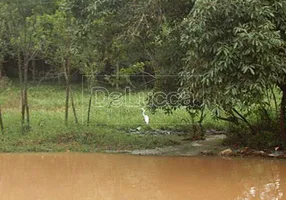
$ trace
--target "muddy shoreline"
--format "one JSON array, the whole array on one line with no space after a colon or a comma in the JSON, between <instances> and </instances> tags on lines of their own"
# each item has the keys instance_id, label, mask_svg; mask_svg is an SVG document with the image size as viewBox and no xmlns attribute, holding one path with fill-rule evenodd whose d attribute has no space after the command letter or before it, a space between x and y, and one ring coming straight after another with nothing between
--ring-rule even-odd
<instances>
[{"instance_id":1,"label":"muddy shoreline","mask_svg":"<svg viewBox=\"0 0 286 200\"><path fill-rule=\"evenodd\" d=\"M249 147L241 148L232 148L228 146L223 145L223 142L226 137L223 133L219 135L207 135L205 140L201 140L189 142L184 143L180 145L151 149L139 150L121 150L117 151L109 150L103 152L108 153L118 153L134 155L143 156L190 156L188 157L197 156L210 156L233 157L256 157L267 158L286 159L286 151L272 150L261 151L248 148Z\"/></svg>"},{"instance_id":2,"label":"muddy shoreline","mask_svg":"<svg viewBox=\"0 0 286 200\"><path fill-rule=\"evenodd\" d=\"M206 140L201 140L189 142L186 142L180 145L151 149L139 150L131 150L109 151L104 151L107 153L124 153L133 155L152 156L194 156L203 155L203 153L217 154L227 148L222 144L224 139L226 138L226 136L222 134L223 135L212 135L206 136Z\"/></svg>"}]
</instances>

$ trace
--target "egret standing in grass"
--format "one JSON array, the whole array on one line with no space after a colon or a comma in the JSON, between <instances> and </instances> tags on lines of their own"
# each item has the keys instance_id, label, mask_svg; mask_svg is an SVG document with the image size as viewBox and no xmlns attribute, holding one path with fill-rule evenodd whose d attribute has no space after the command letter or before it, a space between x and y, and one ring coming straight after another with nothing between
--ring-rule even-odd
<instances>
[{"instance_id":1,"label":"egret standing in grass","mask_svg":"<svg viewBox=\"0 0 286 200\"><path fill-rule=\"evenodd\" d=\"M149 115L148 117L145 113L145 110L142 108L141 107L143 118L144 116L144 120L146 124L149 124Z\"/></svg>"}]
</instances>

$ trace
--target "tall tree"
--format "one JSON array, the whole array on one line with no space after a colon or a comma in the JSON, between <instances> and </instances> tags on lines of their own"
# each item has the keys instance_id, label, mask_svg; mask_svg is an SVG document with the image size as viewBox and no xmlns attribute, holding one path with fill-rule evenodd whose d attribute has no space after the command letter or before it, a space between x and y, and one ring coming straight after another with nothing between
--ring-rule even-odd
<instances>
[{"instance_id":1,"label":"tall tree","mask_svg":"<svg viewBox=\"0 0 286 200\"><path fill-rule=\"evenodd\" d=\"M65 123L68 124L69 112L69 107L70 101L71 99L75 118L76 123L78 121L77 118L74 106L73 99L71 95L71 72L72 68L75 64L79 58L79 49L76 42L77 38L77 30L74 21L75 20L70 11L69 5L66 0L60 0L57 2L58 8L54 13L48 13L43 15L38 18L38 29L42 29L42 34L44 38L44 43L43 50L45 55L45 59L54 65L58 66L64 72L66 83L66 92L65 115Z\"/></svg>"},{"instance_id":2,"label":"tall tree","mask_svg":"<svg viewBox=\"0 0 286 200\"><path fill-rule=\"evenodd\" d=\"M3 40L8 43L9 49L9 54L16 59L17 59L18 63L19 78L21 89L21 106L22 124L22 128L30 128L30 115L28 99L28 74L29 64L31 60L34 60L35 56L41 49L42 43L41 39L37 37L36 26L37 20L37 16L41 15L46 12L52 12L55 8L54 6L55 0L47 1L43 0L39 1L29 0L25 1L17 0L3 0L1 3L1 21L4 21L5 29L0 29L6 31L6 36Z\"/></svg>"},{"instance_id":3,"label":"tall tree","mask_svg":"<svg viewBox=\"0 0 286 200\"><path fill-rule=\"evenodd\" d=\"M179 82L170 78L179 71L182 63L180 58L184 55L180 45L180 24L183 19L190 11L194 1L184 0L175 1L165 0L146 1L142 0L137 1L129 0L123 0L119 1L109 0L100 1L94 0L85 1L77 0L69 0L74 14L76 18L82 26L81 30L88 33L98 43L93 47L96 48L99 56L98 62L111 64L115 72L119 65L125 68L133 65L139 62L144 62L158 75L157 84L163 86L161 82L163 76L170 83Z\"/></svg>"},{"instance_id":4,"label":"tall tree","mask_svg":"<svg viewBox=\"0 0 286 200\"><path fill-rule=\"evenodd\" d=\"M204 99L205 104L219 106L233 116L237 116L242 121L251 127L250 123L241 114L237 112L236 107L240 105L245 108L249 108L250 106L261 102L264 98L267 90L272 87L280 87L283 97L281 101L281 118L280 122L281 136L286 142L285 121L286 91L285 30L285 16L286 0L248 0L244 1L236 0L197 0L193 10L183 22L184 30L182 37L182 44L187 49L187 53L185 57L185 67L181 74L182 84L182 90L187 93L193 93L195 97L201 100Z\"/></svg>"},{"instance_id":5,"label":"tall tree","mask_svg":"<svg viewBox=\"0 0 286 200\"><path fill-rule=\"evenodd\" d=\"M28 68L29 62L34 56L36 49L34 48L33 33L35 21L34 19L33 10L36 6L36 1L25 1L13 0L11 1L7 1L7 7L9 15L7 18L10 37L11 38L10 43L16 54L17 55L19 71L19 79L21 87L21 103L22 125L23 129L25 124L28 128L30 125L30 120L28 98Z\"/></svg>"}]
</instances>

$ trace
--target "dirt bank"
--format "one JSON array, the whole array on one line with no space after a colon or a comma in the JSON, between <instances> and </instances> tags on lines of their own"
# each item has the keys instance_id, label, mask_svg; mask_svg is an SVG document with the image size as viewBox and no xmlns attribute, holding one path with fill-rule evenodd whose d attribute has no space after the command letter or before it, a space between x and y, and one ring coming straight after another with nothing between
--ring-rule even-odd
<instances>
[{"instance_id":1,"label":"dirt bank","mask_svg":"<svg viewBox=\"0 0 286 200\"><path fill-rule=\"evenodd\" d=\"M167 147L152 149L141 150L125 151L105 151L108 153L126 153L134 155L147 155L166 156L195 156L203 154L211 154L215 155L222 151L223 150L227 148L221 144L226 137L225 135L208 135L205 140L194 141L185 143L180 145Z\"/></svg>"}]
</instances>

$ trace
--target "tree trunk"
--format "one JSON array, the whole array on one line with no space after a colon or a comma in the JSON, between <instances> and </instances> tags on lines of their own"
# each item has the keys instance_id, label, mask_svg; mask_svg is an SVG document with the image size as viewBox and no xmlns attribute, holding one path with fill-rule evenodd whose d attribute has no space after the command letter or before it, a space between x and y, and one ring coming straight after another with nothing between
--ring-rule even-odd
<instances>
[{"instance_id":1,"label":"tree trunk","mask_svg":"<svg viewBox=\"0 0 286 200\"><path fill-rule=\"evenodd\" d=\"M68 124L68 120L69 108L69 100L70 88L68 84L67 83L66 90L66 98L65 113L65 124L67 125Z\"/></svg>"},{"instance_id":2,"label":"tree trunk","mask_svg":"<svg viewBox=\"0 0 286 200\"><path fill-rule=\"evenodd\" d=\"M23 82L22 63L22 59L21 52L18 50L17 54L18 58L18 68L19 80L19 84L21 89L20 93L21 103L21 125L23 129L25 122L25 114L24 97Z\"/></svg>"},{"instance_id":3,"label":"tree trunk","mask_svg":"<svg viewBox=\"0 0 286 200\"><path fill-rule=\"evenodd\" d=\"M76 125L77 123L78 125L78 120L76 111L74 101L72 92L70 91L71 102L74 115Z\"/></svg>"},{"instance_id":4,"label":"tree trunk","mask_svg":"<svg viewBox=\"0 0 286 200\"><path fill-rule=\"evenodd\" d=\"M3 77L2 73L3 67L3 61L0 57L0 81L1 81Z\"/></svg>"},{"instance_id":5,"label":"tree trunk","mask_svg":"<svg viewBox=\"0 0 286 200\"><path fill-rule=\"evenodd\" d=\"M90 96L88 108L88 115L87 122L87 126L89 126L90 120L91 107L92 101L92 93Z\"/></svg>"},{"instance_id":6,"label":"tree trunk","mask_svg":"<svg viewBox=\"0 0 286 200\"><path fill-rule=\"evenodd\" d=\"M119 87L119 64L116 64L116 88L118 91Z\"/></svg>"},{"instance_id":7,"label":"tree trunk","mask_svg":"<svg viewBox=\"0 0 286 200\"><path fill-rule=\"evenodd\" d=\"M25 102L26 116L27 127L30 128L30 114L28 100L28 96L27 87L24 92L25 94Z\"/></svg>"},{"instance_id":8,"label":"tree trunk","mask_svg":"<svg viewBox=\"0 0 286 200\"><path fill-rule=\"evenodd\" d=\"M28 65L29 61L28 59L28 55L25 55L24 58L24 70L23 79L24 77L23 86L24 84L23 92L24 108L21 109L24 109L26 112L26 124L29 129L30 125L30 118L29 114L28 97L28 91L27 93L28 87Z\"/></svg>"},{"instance_id":9,"label":"tree trunk","mask_svg":"<svg viewBox=\"0 0 286 200\"><path fill-rule=\"evenodd\" d=\"M282 140L286 142L286 138L285 125L285 115L286 99L286 84L279 86L282 92L282 96L280 108L280 136Z\"/></svg>"},{"instance_id":10,"label":"tree trunk","mask_svg":"<svg viewBox=\"0 0 286 200\"><path fill-rule=\"evenodd\" d=\"M64 63L65 74L66 82L66 97L65 114L65 123L67 126L68 122L69 106L70 90L70 67L69 58L67 58Z\"/></svg>"},{"instance_id":11,"label":"tree trunk","mask_svg":"<svg viewBox=\"0 0 286 200\"><path fill-rule=\"evenodd\" d=\"M35 59L32 59L32 79L34 83L36 80L36 64Z\"/></svg>"},{"instance_id":12,"label":"tree trunk","mask_svg":"<svg viewBox=\"0 0 286 200\"><path fill-rule=\"evenodd\" d=\"M0 81L2 78L2 71L3 65L1 59L0 61Z\"/></svg>"},{"instance_id":13,"label":"tree trunk","mask_svg":"<svg viewBox=\"0 0 286 200\"><path fill-rule=\"evenodd\" d=\"M2 133L4 133L4 126L3 122L2 113L1 104L0 106L0 128Z\"/></svg>"},{"instance_id":14,"label":"tree trunk","mask_svg":"<svg viewBox=\"0 0 286 200\"><path fill-rule=\"evenodd\" d=\"M234 112L235 113L239 116L238 120L239 119L245 123L249 128L251 131L252 135L256 135L257 133L257 131L255 127L251 125L249 121L241 114L234 108L232 109ZM232 115L235 117L236 117L234 114Z\"/></svg>"},{"instance_id":15,"label":"tree trunk","mask_svg":"<svg viewBox=\"0 0 286 200\"><path fill-rule=\"evenodd\" d=\"M276 110L275 115L275 116L279 116L279 109L277 100L274 90L274 88L271 88L271 91L274 103L275 107L275 112ZM277 118L278 120L278 117Z\"/></svg>"},{"instance_id":16,"label":"tree trunk","mask_svg":"<svg viewBox=\"0 0 286 200\"><path fill-rule=\"evenodd\" d=\"M144 84L144 88L146 91L147 87L147 82L145 74L145 68L142 73L142 79Z\"/></svg>"}]
</instances>

